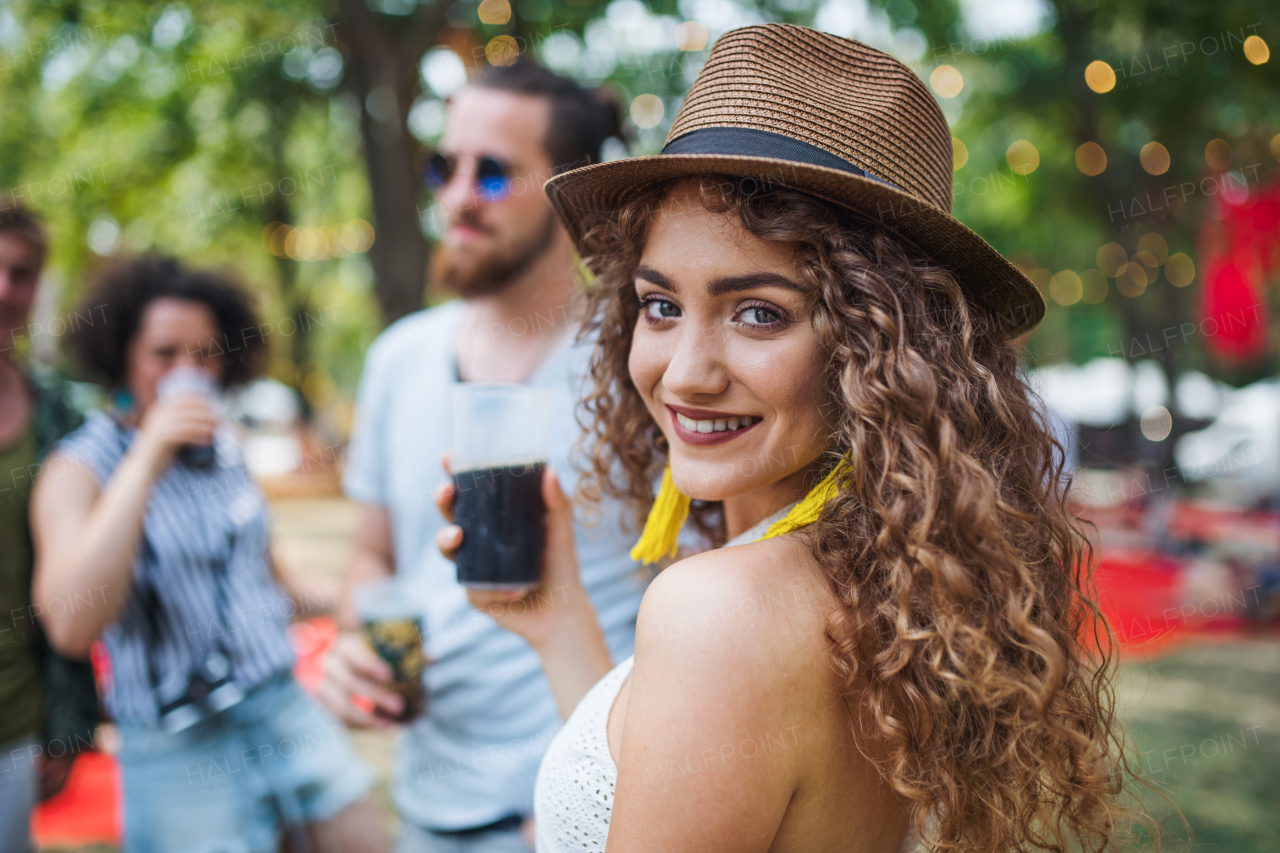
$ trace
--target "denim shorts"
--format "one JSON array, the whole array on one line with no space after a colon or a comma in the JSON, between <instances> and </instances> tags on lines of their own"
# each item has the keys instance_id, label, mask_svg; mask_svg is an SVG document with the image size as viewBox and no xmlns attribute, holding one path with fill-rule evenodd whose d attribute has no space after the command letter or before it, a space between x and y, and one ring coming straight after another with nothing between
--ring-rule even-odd
<instances>
[{"instance_id":1,"label":"denim shorts","mask_svg":"<svg viewBox=\"0 0 1280 853\"><path fill-rule=\"evenodd\" d=\"M343 726L300 688L287 671L250 690L244 701L175 735L151 726L119 724L122 739L119 757L123 780L124 850L138 853L274 853L285 827L327 820L360 798L373 783L373 773L356 753Z\"/></svg>"},{"instance_id":2,"label":"denim shorts","mask_svg":"<svg viewBox=\"0 0 1280 853\"><path fill-rule=\"evenodd\" d=\"M30 815L35 803L38 784L38 776L34 759L41 751L40 742L36 737L30 736L19 740L0 745L0 853L29 853L32 849L30 839Z\"/></svg>"}]
</instances>

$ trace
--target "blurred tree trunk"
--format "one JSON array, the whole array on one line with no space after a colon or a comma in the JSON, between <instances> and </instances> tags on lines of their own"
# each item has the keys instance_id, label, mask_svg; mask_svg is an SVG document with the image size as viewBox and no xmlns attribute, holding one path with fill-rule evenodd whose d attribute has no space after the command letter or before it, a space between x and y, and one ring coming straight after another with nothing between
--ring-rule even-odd
<instances>
[{"instance_id":1,"label":"blurred tree trunk","mask_svg":"<svg viewBox=\"0 0 1280 853\"><path fill-rule=\"evenodd\" d=\"M418 91L419 59L434 42L445 19L446 1L438 0L418 6L412 14L400 17L373 12L364 0L337 0L337 35L345 50L347 67L346 84L361 104L361 136L371 192L375 241L369 253L375 276L374 290L384 324L389 323L423 306L429 248L420 230L418 201L421 182L414 162L419 146L407 129L407 114Z\"/></svg>"},{"instance_id":2,"label":"blurred tree trunk","mask_svg":"<svg viewBox=\"0 0 1280 853\"><path fill-rule=\"evenodd\" d=\"M296 331L288 337L287 358L293 369L284 381L297 391L303 421L309 424L314 415L313 407L303 389L306 378L315 370L310 326L305 317L311 306L310 295L299 279L299 261L283 255L273 256L278 290L285 315L293 319ZM257 83L256 94L269 104L273 121L267 133L271 182L277 188L290 173L285 148L289 130L294 126L301 103L276 67L275 73L254 78ZM280 192L271 192L263 199L267 220L293 226L296 220L291 196ZM266 341L275 350L283 344L280 335Z\"/></svg>"}]
</instances>

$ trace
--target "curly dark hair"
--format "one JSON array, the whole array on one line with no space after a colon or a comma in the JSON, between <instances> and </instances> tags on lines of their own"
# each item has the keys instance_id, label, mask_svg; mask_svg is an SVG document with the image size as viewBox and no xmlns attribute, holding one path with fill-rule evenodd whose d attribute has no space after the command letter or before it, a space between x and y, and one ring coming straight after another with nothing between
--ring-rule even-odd
<instances>
[{"instance_id":1,"label":"curly dark hair","mask_svg":"<svg viewBox=\"0 0 1280 853\"><path fill-rule=\"evenodd\" d=\"M84 296L74 316L88 319L71 325L68 335L68 350L86 377L109 388L121 387L126 381L128 348L137 333L146 307L159 298L171 298L204 304L213 313L220 337L209 341L207 353L217 356L226 354L220 382L225 387L243 384L259 376L266 367L267 344L259 323L252 297L227 273L188 268L175 259L158 253L113 262Z\"/></svg>"},{"instance_id":2,"label":"curly dark hair","mask_svg":"<svg viewBox=\"0 0 1280 853\"><path fill-rule=\"evenodd\" d=\"M990 853L1027 849L1100 851L1120 845L1124 795L1136 773L1113 700L1114 643L1091 590L1092 544L1067 506L1064 454L1019 372L1018 359L1001 319L968 299L954 275L878 226L806 193L776 187L751 193L732 179L708 176L692 181L706 210L732 218L756 238L792 245L803 280L812 286L811 323L828 359L822 380L835 406L831 417L834 438L819 476L843 461L848 467L807 538L840 606L827 625L832 665L840 675L856 742L875 760L889 786L911 804L914 826L931 851ZM593 465L581 485L583 497L620 496L643 515L651 504L651 487L665 462L666 443L629 374L628 360L638 312L633 280L651 221L676 183L652 187L593 224L584 239L584 262L595 275L587 290L588 333L599 336L591 365L594 387L581 405ZM725 540L720 505L695 502L693 518L715 542Z\"/></svg>"}]
</instances>

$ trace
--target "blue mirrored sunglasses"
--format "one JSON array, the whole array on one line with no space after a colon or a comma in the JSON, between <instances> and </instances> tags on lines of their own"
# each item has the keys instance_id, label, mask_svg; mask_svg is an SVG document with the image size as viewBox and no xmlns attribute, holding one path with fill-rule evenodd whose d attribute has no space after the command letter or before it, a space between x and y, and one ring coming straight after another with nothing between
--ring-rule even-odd
<instances>
[{"instance_id":1,"label":"blue mirrored sunglasses","mask_svg":"<svg viewBox=\"0 0 1280 853\"><path fill-rule=\"evenodd\" d=\"M502 199L510 192L511 184L508 166L493 157L484 156L477 158L475 179L477 194L486 201L494 202ZM435 152L427 160L424 181L433 191L439 191L448 184L455 174L457 166L457 156Z\"/></svg>"}]
</instances>

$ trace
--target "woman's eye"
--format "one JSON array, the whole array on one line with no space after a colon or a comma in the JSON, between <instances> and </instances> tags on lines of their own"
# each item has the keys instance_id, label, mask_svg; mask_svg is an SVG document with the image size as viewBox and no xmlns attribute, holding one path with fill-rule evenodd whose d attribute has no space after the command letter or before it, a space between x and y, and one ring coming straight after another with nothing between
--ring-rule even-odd
<instances>
[{"instance_id":1,"label":"woman's eye","mask_svg":"<svg viewBox=\"0 0 1280 853\"><path fill-rule=\"evenodd\" d=\"M747 308L741 316L744 322L750 325L771 326L781 321L781 316L776 312L768 308L760 306L753 306Z\"/></svg>"},{"instance_id":2,"label":"woman's eye","mask_svg":"<svg viewBox=\"0 0 1280 853\"><path fill-rule=\"evenodd\" d=\"M679 308L673 303L667 300L661 299L653 299L645 301L644 310L649 319L654 320L668 319L679 316Z\"/></svg>"}]
</instances>

